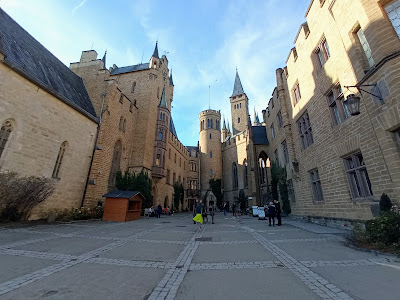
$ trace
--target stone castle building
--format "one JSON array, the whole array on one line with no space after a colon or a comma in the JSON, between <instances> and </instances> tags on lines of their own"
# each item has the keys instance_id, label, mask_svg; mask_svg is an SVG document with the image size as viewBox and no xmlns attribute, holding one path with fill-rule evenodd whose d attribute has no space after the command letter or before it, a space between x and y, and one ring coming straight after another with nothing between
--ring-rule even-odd
<instances>
[{"instance_id":1,"label":"stone castle building","mask_svg":"<svg viewBox=\"0 0 400 300\"><path fill-rule=\"evenodd\" d=\"M143 171L149 175L153 183L152 193L154 206L160 204L164 207L173 207L174 183L182 184L185 190L184 199L180 209L185 209L198 198L199 166L199 159L196 147L186 147L179 141L171 114L174 84L168 65L168 58L164 55L160 58L158 52L157 43L149 62L131 66L121 67L113 65L110 69L106 69L106 55L101 59L97 59L97 53L93 50L83 52L80 61L70 65L71 70L82 77L101 122L93 161L85 195L84 206L92 206L104 200L102 196L114 188L117 171L136 173Z\"/></svg>"},{"instance_id":2,"label":"stone castle building","mask_svg":"<svg viewBox=\"0 0 400 300\"><path fill-rule=\"evenodd\" d=\"M301 25L295 40L295 47L290 51L285 68L276 70L277 85L263 115L269 141L267 153L272 160L286 167L292 211L295 215L351 219L368 219L377 213L378 202L382 193L387 193L394 203L400 204L400 97L398 93L400 86L400 31L399 27L400 1L353 0L331 1L319 1L313 0L306 13L307 21ZM353 116L345 103L351 93L361 99L358 115Z\"/></svg>"},{"instance_id":3,"label":"stone castle building","mask_svg":"<svg viewBox=\"0 0 400 300\"><path fill-rule=\"evenodd\" d=\"M62 209L80 206L87 176L94 144L98 120L97 115L81 78L77 76L30 35L0 8L0 172L16 172L22 176L35 176L51 178L55 186L55 191L50 197L36 207L31 217L40 218L42 212L54 209Z\"/></svg>"},{"instance_id":4,"label":"stone castle building","mask_svg":"<svg viewBox=\"0 0 400 300\"><path fill-rule=\"evenodd\" d=\"M266 151L268 142L265 132L265 127L258 122L252 127L249 116L249 100L243 89L238 73L236 73L233 92L230 98L230 103L232 115L232 131L226 125L225 119L221 130L221 116L219 111L209 109L201 112L199 116L200 126L200 132L199 145L201 172L200 171L201 185L201 194L204 196L210 188L209 183L210 179L222 179L223 199L230 205L238 202L240 196L246 199L247 206L264 204L267 199L267 197L270 192L267 179L267 158Z\"/></svg>"}]
</instances>

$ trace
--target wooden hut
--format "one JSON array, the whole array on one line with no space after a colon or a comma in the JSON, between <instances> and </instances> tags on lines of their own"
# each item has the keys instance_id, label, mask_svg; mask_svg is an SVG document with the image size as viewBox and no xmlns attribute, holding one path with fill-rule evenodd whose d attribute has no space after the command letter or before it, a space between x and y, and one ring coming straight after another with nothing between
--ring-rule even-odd
<instances>
[{"instance_id":1,"label":"wooden hut","mask_svg":"<svg viewBox=\"0 0 400 300\"><path fill-rule=\"evenodd\" d=\"M141 212L142 206L142 202L144 198L140 192L136 191L113 191L109 193L102 196L106 198L103 219L105 221L116 221L123 222L135 220L140 219Z\"/></svg>"}]
</instances>

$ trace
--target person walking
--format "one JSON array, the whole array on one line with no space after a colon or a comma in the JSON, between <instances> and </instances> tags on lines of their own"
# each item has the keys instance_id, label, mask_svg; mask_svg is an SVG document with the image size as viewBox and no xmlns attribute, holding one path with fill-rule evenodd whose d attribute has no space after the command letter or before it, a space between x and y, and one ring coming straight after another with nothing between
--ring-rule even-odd
<instances>
[{"instance_id":1,"label":"person walking","mask_svg":"<svg viewBox=\"0 0 400 300\"><path fill-rule=\"evenodd\" d=\"M223 204L223 210L224 216L226 216L227 208L227 204L225 201Z\"/></svg>"},{"instance_id":2,"label":"person walking","mask_svg":"<svg viewBox=\"0 0 400 300\"><path fill-rule=\"evenodd\" d=\"M235 216L236 210L236 205L235 206L234 202L232 206L233 216Z\"/></svg>"},{"instance_id":3,"label":"person walking","mask_svg":"<svg viewBox=\"0 0 400 300\"><path fill-rule=\"evenodd\" d=\"M160 204L157 206L157 218L160 218L162 212L162 208Z\"/></svg>"},{"instance_id":4,"label":"person walking","mask_svg":"<svg viewBox=\"0 0 400 300\"><path fill-rule=\"evenodd\" d=\"M277 225L280 226L282 225L281 218L281 206L279 201L278 200L274 200L274 202L276 213L277 221Z\"/></svg>"},{"instance_id":5,"label":"person walking","mask_svg":"<svg viewBox=\"0 0 400 300\"><path fill-rule=\"evenodd\" d=\"M275 220L276 210L274 205L273 202L270 202L268 208L269 225L270 227L271 225L271 217L273 222L273 226L275 226Z\"/></svg>"},{"instance_id":6,"label":"person walking","mask_svg":"<svg viewBox=\"0 0 400 300\"><path fill-rule=\"evenodd\" d=\"M198 224L199 224L199 228L202 228L203 220L202 214L203 208L202 200L200 200L200 201L196 203L195 210L196 215L195 216L193 219L194 222Z\"/></svg>"}]
</instances>

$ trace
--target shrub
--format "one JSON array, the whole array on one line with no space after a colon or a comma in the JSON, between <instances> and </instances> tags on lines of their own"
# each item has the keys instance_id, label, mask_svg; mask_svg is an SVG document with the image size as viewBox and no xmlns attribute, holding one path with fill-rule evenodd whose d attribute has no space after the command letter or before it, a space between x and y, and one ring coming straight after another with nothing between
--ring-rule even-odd
<instances>
[{"instance_id":1,"label":"shrub","mask_svg":"<svg viewBox=\"0 0 400 300\"><path fill-rule=\"evenodd\" d=\"M209 183L211 190L215 196L216 198L217 203L217 207L221 207L222 205L223 195L221 191L222 189L222 181L221 179L217 179L211 178L213 179L210 179Z\"/></svg>"},{"instance_id":2,"label":"shrub","mask_svg":"<svg viewBox=\"0 0 400 300\"><path fill-rule=\"evenodd\" d=\"M0 221L5 222L21 220L25 220L28 219L32 209L37 205L42 202L52 194L54 190L54 182L49 178L33 176L27 176L21 177L17 172L0 172Z\"/></svg>"},{"instance_id":3,"label":"shrub","mask_svg":"<svg viewBox=\"0 0 400 300\"><path fill-rule=\"evenodd\" d=\"M375 219L366 222L366 233L368 238L370 242L377 243L381 243L385 245L390 245L395 243L399 243L400 235L400 214L392 212L382 212L380 216Z\"/></svg>"},{"instance_id":4,"label":"shrub","mask_svg":"<svg viewBox=\"0 0 400 300\"><path fill-rule=\"evenodd\" d=\"M392 207L392 203L390 199L387 194L383 193L381 197L379 203L381 213L382 212L386 212L390 211Z\"/></svg>"},{"instance_id":5,"label":"shrub","mask_svg":"<svg viewBox=\"0 0 400 300\"><path fill-rule=\"evenodd\" d=\"M173 184L174 190L174 205L173 209L178 210L179 208L180 202L183 206L184 192L184 190L183 185L177 182Z\"/></svg>"},{"instance_id":6,"label":"shrub","mask_svg":"<svg viewBox=\"0 0 400 300\"><path fill-rule=\"evenodd\" d=\"M291 213L291 209L288 191L287 176L286 168L280 166L277 162L272 162L271 167L271 183L272 195L274 200L279 200L279 194L282 202L282 211L288 215Z\"/></svg>"},{"instance_id":7,"label":"shrub","mask_svg":"<svg viewBox=\"0 0 400 300\"><path fill-rule=\"evenodd\" d=\"M152 181L144 170L137 174L136 173L132 174L126 171L125 174L118 172L116 178L116 187L118 190L139 191L143 195L145 199L143 200L142 207L146 208L151 207L153 202L152 199Z\"/></svg>"},{"instance_id":8,"label":"shrub","mask_svg":"<svg viewBox=\"0 0 400 300\"><path fill-rule=\"evenodd\" d=\"M92 208L79 208L63 209L61 210L57 209L48 211L42 214L42 218L48 220L48 222L61 221L66 222L74 220L102 219L104 208L101 206L96 206Z\"/></svg>"}]
</instances>

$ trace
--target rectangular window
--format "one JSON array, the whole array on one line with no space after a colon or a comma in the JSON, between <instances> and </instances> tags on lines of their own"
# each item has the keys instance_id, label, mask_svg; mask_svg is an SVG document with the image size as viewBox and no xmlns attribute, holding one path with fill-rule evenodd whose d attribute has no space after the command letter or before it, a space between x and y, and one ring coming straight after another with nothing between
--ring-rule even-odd
<instances>
[{"instance_id":1,"label":"rectangular window","mask_svg":"<svg viewBox=\"0 0 400 300\"><path fill-rule=\"evenodd\" d=\"M357 31L357 35L361 44L367 59L370 67L372 67L374 64L370 47L362 29L361 28Z\"/></svg>"},{"instance_id":2,"label":"rectangular window","mask_svg":"<svg viewBox=\"0 0 400 300\"><path fill-rule=\"evenodd\" d=\"M272 123L270 127L271 131L271 137L272 139L276 137L275 136L274 126Z\"/></svg>"},{"instance_id":3,"label":"rectangular window","mask_svg":"<svg viewBox=\"0 0 400 300\"><path fill-rule=\"evenodd\" d=\"M350 116L347 106L344 105L343 101L344 99L342 89L340 85L341 84L338 84L329 92L327 96L327 100L331 114L332 119L335 126L340 124L346 119Z\"/></svg>"},{"instance_id":4,"label":"rectangular window","mask_svg":"<svg viewBox=\"0 0 400 300\"><path fill-rule=\"evenodd\" d=\"M329 47L327 42L325 38L324 38L320 44L317 47L315 51L315 55L320 64L321 67L323 67L326 62L329 58L330 56Z\"/></svg>"},{"instance_id":5,"label":"rectangular window","mask_svg":"<svg viewBox=\"0 0 400 300\"><path fill-rule=\"evenodd\" d=\"M283 120L282 115L280 110L277 115L278 125L279 128L282 128L283 126Z\"/></svg>"},{"instance_id":6,"label":"rectangular window","mask_svg":"<svg viewBox=\"0 0 400 300\"><path fill-rule=\"evenodd\" d=\"M305 112L300 118L298 122L299 132L301 142L303 149L305 149L310 146L313 142L313 137L312 130L309 117L307 112Z\"/></svg>"},{"instance_id":7,"label":"rectangular window","mask_svg":"<svg viewBox=\"0 0 400 300\"><path fill-rule=\"evenodd\" d=\"M354 154L344 158L345 170L346 170L347 178L349 183L350 189L353 199L364 198L373 195L371 183L368 175L363 157L360 151L359 153Z\"/></svg>"},{"instance_id":8,"label":"rectangular window","mask_svg":"<svg viewBox=\"0 0 400 300\"><path fill-rule=\"evenodd\" d=\"M295 195L294 190L293 183L292 179L289 179L287 182L288 186L288 190L289 198L291 203L295 203Z\"/></svg>"},{"instance_id":9,"label":"rectangular window","mask_svg":"<svg viewBox=\"0 0 400 300\"><path fill-rule=\"evenodd\" d=\"M292 90L293 104L295 107L296 105L296 104L300 101L301 97L300 89L298 81L293 88Z\"/></svg>"},{"instance_id":10,"label":"rectangular window","mask_svg":"<svg viewBox=\"0 0 400 300\"><path fill-rule=\"evenodd\" d=\"M309 171L310 179L310 180L312 188L313 197L314 201L323 201L323 195L321 183L318 171L318 169L316 169Z\"/></svg>"},{"instance_id":11,"label":"rectangular window","mask_svg":"<svg viewBox=\"0 0 400 300\"><path fill-rule=\"evenodd\" d=\"M398 36L400 37L400 0L395 0L397 1L394 1L390 4L384 7L385 10Z\"/></svg>"},{"instance_id":12,"label":"rectangular window","mask_svg":"<svg viewBox=\"0 0 400 300\"><path fill-rule=\"evenodd\" d=\"M282 143L282 147L284 156L284 159L285 163L289 163L289 155L287 145L287 143L285 139Z\"/></svg>"},{"instance_id":13,"label":"rectangular window","mask_svg":"<svg viewBox=\"0 0 400 300\"><path fill-rule=\"evenodd\" d=\"M167 174L166 181L167 184L170 184L170 170L167 170Z\"/></svg>"}]
</instances>

